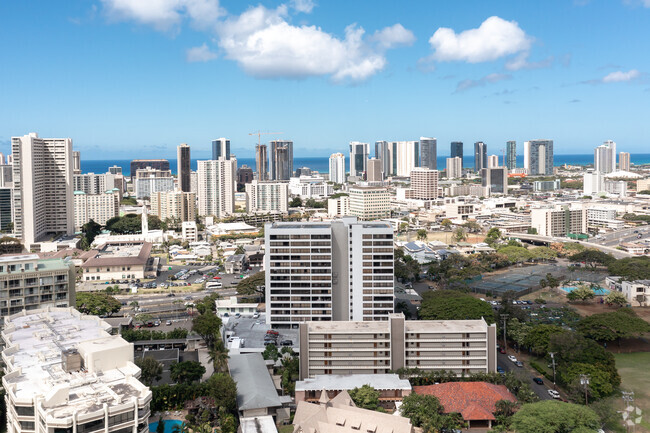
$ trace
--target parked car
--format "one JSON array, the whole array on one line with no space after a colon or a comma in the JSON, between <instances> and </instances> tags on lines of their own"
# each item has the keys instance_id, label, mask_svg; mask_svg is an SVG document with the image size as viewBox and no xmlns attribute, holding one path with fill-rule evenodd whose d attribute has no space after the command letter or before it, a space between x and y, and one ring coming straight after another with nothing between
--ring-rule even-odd
<instances>
[{"instance_id":1,"label":"parked car","mask_svg":"<svg viewBox=\"0 0 650 433\"><path fill-rule=\"evenodd\" d=\"M534 377L536 378L533 378L533 380L536 384L543 385L544 383L542 379L538 377Z\"/></svg>"},{"instance_id":2,"label":"parked car","mask_svg":"<svg viewBox=\"0 0 650 433\"><path fill-rule=\"evenodd\" d=\"M549 388L548 393L553 399L560 399L561 397L558 391L551 389L550 390Z\"/></svg>"},{"instance_id":3,"label":"parked car","mask_svg":"<svg viewBox=\"0 0 650 433\"><path fill-rule=\"evenodd\" d=\"M280 344L283 346L291 346L293 345L293 341L291 340L282 340Z\"/></svg>"},{"instance_id":4,"label":"parked car","mask_svg":"<svg viewBox=\"0 0 650 433\"><path fill-rule=\"evenodd\" d=\"M252 317L255 319L259 318L260 314L257 312L255 312Z\"/></svg>"},{"instance_id":5,"label":"parked car","mask_svg":"<svg viewBox=\"0 0 650 433\"><path fill-rule=\"evenodd\" d=\"M521 368L522 366L523 368L523 362L519 361L516 361L515 364L516 366Z\"/></svg>"},{"instance_id":6,"label":"parked car","mask_svg":"<svg viewBox=\"0 0 650 433\"><path fill-rule=\"evenodd\" d=\"M517 362L517 358L513 355L508 355L508 359L512 362L515 363Z\"/></svg>"},{"instance_id":7,"label":"parked car","mask_svg":"<svg viewBox=\"0 0 650 433\"><path fill-rule=\"evenodd\" d=\"M504 374L505 372L505 371L501 366L497 366L497 372L501 374Z\"/></svg>"},{"instance_id":8,"label":"parked car","mask_svg":"<svg viewBox=\"0 0 650 433\"><path fill-rule=\"evenodd\" d=\"M499 351L501 354L505 354L506 352L506 351L502 346L500 349L499 347Z\"/></svg>"},{"instance_id":9,"label":"parked car","mask_svg":"<svg viewBox=\"0 0 650 433\"><path fill-rule=\"evenodd\" d=\"M279 332L271 329L272 330L267 330L266 334L269 335L279 335Z\"/></svg>"},{"instance_id":10,"label":"parked car","mask_svg":"<svg viewBox=\"0 0 650 433\"><path fill-rule=\"evenodd\" d=\"M276 341L274 340L265 340L264 342L264 346L266 346L270 344L276 345Z\"/></svg>"},{"instance_id":11,"label":"parked car","mask_svg":"<svg viewBox=\"0 0 650 433\"><path fill-rule=\"evenodd\" d=\"M171 320L167 320L165 324L168 326L172 325L172 321Z\"/></svg>"}]
</instances>

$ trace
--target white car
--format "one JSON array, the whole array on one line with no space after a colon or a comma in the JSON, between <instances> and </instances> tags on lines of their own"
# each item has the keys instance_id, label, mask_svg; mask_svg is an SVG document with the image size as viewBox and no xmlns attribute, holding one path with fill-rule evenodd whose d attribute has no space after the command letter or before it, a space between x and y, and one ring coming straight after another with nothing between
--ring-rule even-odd
<instances>
[{"instance_id":1,"label":"white car","mask_svg":"<svg viewBox=\"0 0 650 433\"><path fill-rule=\"evenodd\" d=\"M560 395L558 391L551 389L550 390L549 388L548 393L553 399L560 399Z\"/></svg>"},{"instance_id":2,"label":"white car","mask_svg":"<svg viewBox=\"0 0 650 433\"><path fill-rule=\"evenodd\" d=\"M512 362L514 363L517 362L517 358L513 355L508 355L508 359Z\"/></svg>"}]
</instances>

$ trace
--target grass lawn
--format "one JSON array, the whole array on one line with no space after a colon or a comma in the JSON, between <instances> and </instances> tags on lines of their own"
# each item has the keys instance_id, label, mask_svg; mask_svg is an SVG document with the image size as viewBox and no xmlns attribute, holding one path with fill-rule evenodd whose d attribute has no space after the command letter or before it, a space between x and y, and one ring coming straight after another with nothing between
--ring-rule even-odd
<instances>
[{"instance_id":1,"label":"grass lawn","mask_svg":"<svg viewBox=\"0 0 650 433\"><path fill-rule=\"evenodd\" d=\"M293 431L294 426L290 424L289 425L285 425L281 426L278 430L278 433L292 433Z\"/></svg>"},{"instance_id":2,"label":"grass lawn","mask_svg":"<svg viewBox=\"0 0 650 433\"><path fill-rule=\"evenodd\" d=\"M636 352L638 353L618 354L614 354L617 368L622 380L621 389L628 391L634 391L636 405L644 411L642 415L643 419L641 425L635 430L638 432L643 431L650 432L650 374L648 374L648 366L650 366L650 352ZM622 400L621 401L621 408L623 407Z\"/></svg>"}]
</instances>

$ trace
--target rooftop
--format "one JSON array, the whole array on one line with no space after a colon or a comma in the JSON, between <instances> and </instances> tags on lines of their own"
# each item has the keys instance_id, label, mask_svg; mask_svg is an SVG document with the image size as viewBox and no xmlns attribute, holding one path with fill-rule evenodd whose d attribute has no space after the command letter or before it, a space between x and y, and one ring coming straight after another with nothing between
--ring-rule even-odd
<instances>
[{"instance_id":1,"label":"rooftop","mask_svg":"<svg viewBox=\"0 0 650 433\"><path fill-rule=\"evenodd\" d=\"M397 389L406 390L411 390L411 386L409 381L405 379L400 379L398 375L394 374L366 374L344 375L317 375L313 378L308 378L302 381L297 381L295 387L295 391L307 391L334 390L350 390L361 387L368 384L377 390L393 390Z\"/></svg>"},{"instance_id":2,"label":"rooftop","mask_svg":"<svg viewBox=\"0 0 650 433\"><path fill-rule=\"evenodd\" d=\"M272 379L266 366L266 364L260 353L251 353L249 354L231 354L228 361L230 373L237 385L237 403L240 411L247 410L282 406L282 402L279 397Z\"/></svg>"},{"instance_id":3,"label":"rooftop","mask_svg":"<svg viewBox=\"0 0 650 433\"><path fill-rule=\"evenodd\" d=\"M100 248L91 250L81 256L85 261L82 267L94 267L129 264L132 265L145 265L151 252L152 244L148 242L108 242Z\"/></svg>"}]
</instances>

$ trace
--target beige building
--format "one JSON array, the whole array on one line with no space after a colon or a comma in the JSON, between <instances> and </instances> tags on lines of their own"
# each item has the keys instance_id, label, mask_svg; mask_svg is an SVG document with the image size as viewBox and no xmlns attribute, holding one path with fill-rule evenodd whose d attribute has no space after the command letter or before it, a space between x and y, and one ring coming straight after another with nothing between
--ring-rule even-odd
<instances>
[{"instance_id":1,"label":"beige building","mask_svg":"<svg viewBox=\"0 0 650 433\"><path fill-rule=\"evenodd\" d=\"M23 242L28 249L34 244L58 234L72 234L74 229L73 170L72 139L40 138L35 132L21 137L12 137L14 232Z\"/></svg>"},{"instance_id":2,"label":"beige building","mask_svg":"<svg viewBox=\"0 0 650 433\"><path fill-rule=\"evenodd\" d=\"M620 152L619 157L619 171L629 171L630 169L630 153L626 152Z\"/></svg>"},{"instance_id":3,"label":"beige building","mask_svg":"<svg viewBox=\"0 0 650 433\"><path fill-rule=\"evenodd\" d=\"M288 195L289 187L287 182L277 182L273 181L261 182L257 180L253 180L252 182L245 185L246 197L246 209L248 213L266 213L273 212L288 213Z\"/></svg>"},{"instance_id":4,"label":"beige building","mask_svg":"<svg viewBox=\"0 0 650 433\"><path fill-rule=\"evenodd\" d=\"M135 242L129 241L119 242L115 241L106 243L99 248L88 251L79 257L85 262L81 265L82 272L82 281L104 281L130 279L140 279L144 278L152 246L150 242Z\"/></svg>"},{"instance_id":5,"label":"beige building","mask_svg":"<svg viewBox=\"0 0 650 433\"><path fill-rule=\"evenodd\" d=\"M235 207L236 176L237 161L232 155L229 160L221 157L217 160L198 161L198 211L200 216L213 216L220 219L233 214Z\"/></svg>"},{"instance_id":6,"label":"beige building","mask_svg":"<svg viewBox=\"0 0 650 433\"><path fill-rule=\"evenodd\" d=\"M81 191L74 191L74 205L75 229L77 232L81 231L82 226L91 220L101 225L105 225L108 220L119 215L120 198L120 194L118 190L114 189L105 192L101 194L87 194Z\"/></svg>"},{"instance_id":7,"label":"beige building","mask_svg":"<svg viewBox=\"0 0 650 433\"><path fill-rule=\"evenodd\" d=\"M499 159L498 155L489 155L487 159L487 168L494 168L499 166Z\"/></svg>"},{"instance_id":8,"label":"beige building","mask_svg":"<svg viewBox=\"0 0 650 433\"><path fill-rule=\"evenodd\" d=\"M344 195L334 198L328 199L328 216L332 218L337 217L345 216L350 214L349 205L350 207L350 199L348 195Z\"/></svg>"},{"instance_id":9,"label":"beige building","mask_svg":"<svg viewBox=\"0 0 650 433\"><path fill-rule=\"evenodd\" d=\"M382 160L376 158L372 158L367 161L367 168L366 177L368 182L383 182L382 164Z\"/></svg>"},{"instance_id":10,"label":"beige building","mask_svg":"<svg viewBox=\"0 0 650 433\"><path fill-rule=\"evenodd\" d=\"M150 167L140 169L137 169L135 175L135 194L138 199L149 198L156 192L165 191L174 191L174 179L169 169L161 170Z\"/></svg>"},{"instance_id":11,"label":"beige building","mask_svg":"<svg viewBox=\"0 0 650 433\"><path fill-rule=\"evenodd\" d=\"M650 178L645 178L647 179L640 179L636 181L636 192L638 193L642 191L645 191L650 190Z\"/></svg>"},{"instance_id":12,"label":"beige building","mask_svg":"<svg viewBox=\"0 0 650 433\"><path fill-rule=\"evenodd\" d=\"M142 371L134 363L134 346L117 335L110 335L112 326L95 316L86 316L71 308L48 308L24 312L6 317L2 337L5 347L2 353L5 369L2 383L6 393L8 433L34 432L39 433L63 432L88 433L92 432L115 433L148 433L152 392L138 380Z\"/></svg>"},{"instance_id":13,"label":"beige building","mask_svg":"<svg viewBox=\"0 0 650 433\"><path fill-rule=\"evenodd\" d=\"M390 197L387 189L382 187L356 186L350 188L349 192L350 204L350 215L355 216L361 220L365 221L370 220L386 218L390 215Z\"/></svg>"},{"instance_id":14,"label":"beige building","mask_svg":"<svg viewBox=\"0 0 650 433\"><path fill-rule=\"evenodd\" d=\"M421 200L434 200L439 197L438 182L438 171L420 167L413 169L410 176L411 180L411 198Z\"/></svg>"},{"instance_id":15,"label":"beige building","mask_svg":"<svg viewBox=\"0 0 650 433\"><path fill-rule=\"evenodd\" d=\"M449 179L453 179L462 177L462 159L463 158L459 157L446 158L446 177Z\"/></svg>"},{"instance_id":16,"label":"beige building","mask_svg":"<svg viewBox=\"0 0 650 433\"><path fill-rule=\"evenodd\" d=\"M537 230L537 235L552 237L564 237L571 233L578 234L587 232L587 209L573 209L566 207L565 208L543 209L531 209L531 227Z\"/></svg>"},{"instance_id":17,"label":"beige building","mask_svg":"<svg viewBox=\"0 0 650 433\"><path fill-rule=\"evenodd\" d=\"M196 217L196 195L192 192L186 192L179 190L162 192L153 193L150 198L151 214L158 216L161 221L172 218L177 219L181 222L190 221L195 221Z\"/></svg>"},{"instance_id":18,"label":"beige building","mask_svg":"<svg viewBox=\"0 0 650 433\"><path fill-rule=\"evenodd\" d=\"M404 368L432 371L446 370L457 374L487 373L496 371L496 326L487 324L484 320L447 320L443 321L423 320L405 320L403 313L389 315L389 320L380 322L306 322L300 324L300 379L326 374L384 374Z\"/></svg>"}]
</instances>

